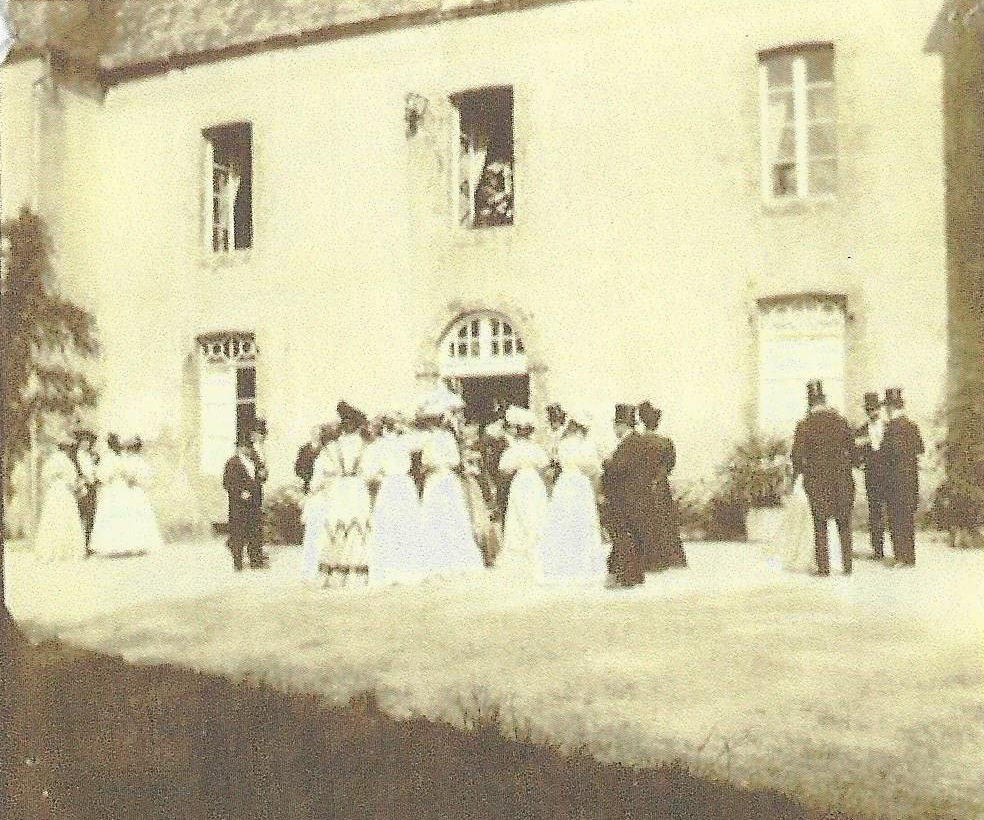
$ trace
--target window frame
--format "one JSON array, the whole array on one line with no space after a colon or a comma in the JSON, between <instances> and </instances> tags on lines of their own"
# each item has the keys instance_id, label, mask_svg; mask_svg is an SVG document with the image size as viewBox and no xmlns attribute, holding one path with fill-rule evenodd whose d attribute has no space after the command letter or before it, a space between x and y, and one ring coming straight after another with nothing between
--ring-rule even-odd
<instances>
[{"instance_id":1,"label":"window frame","mask_svg":"<svg viewBox=\"0 0 984 820\"><path fill-rule=\"evenodd\" d=\"M255 241L255 126L250 120L233 120L202 128L201 137L204 144L202 178L204 192L202 214L202 246L207 258L219 259L248 254L253 248ZM242 129L248 137L249 242L241 247L237 247L237 230L236 205L238 194L247 175L237 177L233 172L234 164L223 165L216 161L216 141L221 132ZM215 218L216 206L215 180L217 171L225 171L230 181L237 178L238 182L232 195L227 192L224 197L226 241L216 243L215 234L218 224Z\"/></svg>"},{"instance_id":2,"label":"window frame","mask_svg":"<svg viewBox=\"0 0 984 820\"><path fill-rule=\"evenodd\" d=\"M515 223L515 179L516 157L515 126L515 88L511 85L491 85L458 91L448 96L451 112L450 145L450 213L451 223L455 228L467 231L479 231L483 229L513 227ZM467 106L468 102L485 96L489 98L496 94L504 94L508 91L511 155L509 164L510 176L510 192L512 215L508 222L493 224L479 224L476 203L476 191L482 179L483 167L475 179L469 178L468 221L464 222L460 219L463 175L462 162L462 141L466 133L468 139L467 154L474 159L476 134L464 131L462 127L462 109ZM474 162L469 162L469 169L474 167ZM494 118L489 124L495 126Z\"/></svg>"},{"instance_id":3,"label":"window frame","mask_svg":"<svg viewBox=\"0 0 984 820\"><path fill-rule=\"evenodd\" d=\"M249 406L253 407L252 418L256 415L258 387L258 349L254 333L249 331L219 331L196 336L199 365L198 413L199 417L199 470L206 475L221 474L222 467L232 454L237 436L244 432L240 428L241 408ZM231 435L225 437L230 451L221 458L208 449L215 437L206 438L206 432L209 428L205 415L208 406L228 408L231 425ZM205 386L208 379L215 379L219 374L229 381L230 396L221 402L206 399L213 398ZM239 397L240 370L253 369L252 396Z\"/></svg>"},{"instance_id":4,"label":"window frame","mask_svg":"<svg viewBox=\"0 0 984 820\"><path fill-rule=\"evenodd\" d=\"M837 132L836 79L836 48L830 41L812 41L793 44L758 52L759 96L760 182L763 200L771 206L808 201L832 200L837 198L839 156ZM793 161L796 185L795 193L783 195L774 193L774 163L772 158L770 104L773 93L787 88L792 96L794 140L794 157ZM807 74L807 60L809 55L822 51L830 51L831 75L829 80L809 81ZM826 125L830 128L833 139L832 153L812 155L809 143L811 126ZM811 165L820 162L833 163L832 190L817 192L811 190ZM769 67L771 62L782 57L790 58L790 86L771 86L769 82ZM827 118L810 118L811 92L829 91L832 110Z\"/></svg>"}]
</instances>

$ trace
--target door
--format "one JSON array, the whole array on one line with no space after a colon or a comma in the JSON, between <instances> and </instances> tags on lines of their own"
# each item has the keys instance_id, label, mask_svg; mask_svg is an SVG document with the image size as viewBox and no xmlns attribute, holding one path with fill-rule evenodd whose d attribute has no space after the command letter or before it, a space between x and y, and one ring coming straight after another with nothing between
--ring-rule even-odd
<instances>
[{"instance_id":1,"label":"door","mask_svg":"<svg viewBox=\"0 0 984 820\"><path fill-rule=\"evenodd\" d=\"M461 395L465 405L465 418L467 423L477 423L481 428L495 419L497 407L506 407L513 405L528 408L530 398L528 373L515 375L467 377L460 377Z\"/></svg>"}]
</instances>

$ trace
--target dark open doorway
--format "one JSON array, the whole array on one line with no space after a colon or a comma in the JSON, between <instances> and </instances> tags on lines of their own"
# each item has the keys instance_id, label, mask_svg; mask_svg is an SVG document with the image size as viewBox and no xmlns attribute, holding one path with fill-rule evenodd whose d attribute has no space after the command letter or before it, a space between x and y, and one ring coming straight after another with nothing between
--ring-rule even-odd
<instances>
[{"instance_id":1,"label":"dark open doorway","mask_svg":"<svg viewBox=\"0 0 984 820\"><path fill-rule=\"evenodd\" d=\"M475 423L482 427L494 420L496 404L500 401L504 406L514 405L528 408L530 399L529 380L528 373L517 375L475 376L461 377L456 380L460 385L460 394L465 404L465 419L467 423Z\"/></svg>"}]
</instances>

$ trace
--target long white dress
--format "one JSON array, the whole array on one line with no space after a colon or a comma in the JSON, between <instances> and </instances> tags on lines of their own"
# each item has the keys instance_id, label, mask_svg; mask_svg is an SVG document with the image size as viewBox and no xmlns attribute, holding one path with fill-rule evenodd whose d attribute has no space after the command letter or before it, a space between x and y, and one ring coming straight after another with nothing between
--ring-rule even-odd
<instances>
[{"instance_id":1,"label":"long white dress","mask_svg":"<svg viewBox=\"0 0 984 820\"><path fill-rule=\"evenodd\" d=\"M122 456L122 471L129 489L129 513L128 517L130 534L130 551L142 553L152 553L161 549L164 543L157 518L149 499L146 489L153 477L152 469L143 456L135 453L127 453Z\"/></svg>"},{"instance_id":2,"label":"long white dress","mask_svg":"<svg viewBox=\"0 0 984 820\"><path fill-rule=\"evenodd\" d=\"M312 581L317 579L322 558L326 554L328 537L326 525L326 519L333 480L334 461L332 453L326 445L319 453L314 462L312 477L309 487L309 492L303 502L302 515L304 530L302 545L302 555L301 576L306 580Z\"/></svg>"},{"instance_id":3,"label":"long white dress","mask_svg":"<svg viewBox=\"0 0 984 820\"><path fill-rule=\"evenodd\" d=\"M484 563L475 539L463 488L460 479L452 470L460 465L460 454L457 442L452 433L445 429L435 429L422 437L422 463L428 472L422 496L422 523L425 542L422 571L424 575L454 574L476 572L484 569Z\"/></svg>"},{"instance_id":4,"label":"long white dress","mask_svg":"<svg viewBox=\"0 0 984 820\"><path fill-rule=\"evenodd\" d=\"M86 554L83 530L74 490L78 476L75 466L67 455L59 449L46 458L42 471L42 479L45 490L34 546L34 551L40 560L60 561L84 558Z\"/></svg>"},{"instance_id":5,"label":"long white dress","mask_svg":"<svg viewBox=\"0 0 984 820\"><path fill-rule=\"evenodd\" d=\"M561 468L548 505L540 549L543 581L552 582L579 581L588 582L603 582L607 575L607 559L610 546L602 541L596 497L591 478L601 472L601 461L596 448L583 435L571 435L562 439L558 446L556 456Z\"/></svg>"},{"instance_id":6,"label":"long white dress","mask_svg":"<svg viewBox=\"0 0 984 820\"><path fill-rule=\"evenodd\" d=\"M328 560L330 573L342 573L345 583L358 586L366 579L359 580L356 576L365 574L368 566L368 539L371 515L371 502L365 478L362 472L362 460L366 446L361 434L349 432L325 448L328 454L327 468L333 478L325 515L325 520L328 537Z\"/></svg>"},{"instance_id":7,"label":"long white dress","mask_svg":"<svg viewBox=\"0 0 984 820\"><path fill-rule=\"evenodd\" d=\"M125 465L123 456L110 451L102 457L97 468L97 477L100 483L97 491L96 508L92 533L89 547L92 552L101 556L114 556L132 552L130 514L132 509L131 492L124 469Z\"/></svg>"},{"instance_id":8,"label":"long white dress","mask_svg":"<svg viewBox=\"0 0 984 820\"><path fill-rule=\"evenodd\" d=\"M424 566L421 507L415 483L410 475L411 461L410 442L396 433L386 432L371 446L365 469L368 478L380 481L373 508L369 540L369 585L375 588L394 583L414 581L421 576Z\"/></svg>"},{"instance_id":9,"label":"long white dress","mask_svg":"<svg viewBox=\"0 0 984 820\"><path fill-rule=\"evenodd\" d=\"M792 492L783 499L783 512L778 529L773 539L775 556L782 568L790 572L803 573L813 573L817 570L813 520L808 498L803 485L803 478L801 474L795 482ZM840 552L838 532L828 523L828 549L831 572L842 572L842 560Z\"/></svg>"},{"instance_id":10,"label":"long white dress","mask_svg":"<svg viewBox=\"0 0 984 820\"><path fill-rule=\"evenodd\" d=\"M539 547L542 536L548 500L546 488L539 472L549 464L549 457L542 447L529 439L516 439L503 454L498 468L504 474L515 474L510 486L507 508L505 516L502 549L496 559L496 569L534 580L541 574Z\"/></svg>"}]
</instances>

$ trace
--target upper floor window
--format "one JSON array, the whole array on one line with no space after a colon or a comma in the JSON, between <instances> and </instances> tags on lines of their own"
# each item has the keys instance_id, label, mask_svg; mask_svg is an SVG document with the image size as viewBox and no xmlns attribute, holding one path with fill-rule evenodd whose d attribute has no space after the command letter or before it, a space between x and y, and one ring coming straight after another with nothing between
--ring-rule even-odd
<instances>
[{"instance_id":1,"label":"upper floor window","mask_svg":"<svg viewBox=\"0 0 984 820\"><path fill-rule=\"evenodd\" d=\"M465 92L452 96L451 100L456 116L453 157L453 197L455 205L455 216L459 225L474 228L513 224L514 212L513 91L506 86Z\"/></svg>"},{"instance_id":2,"label":"upper floor window","mask_svg":"<svg viewBox=\"0 0 984 820\"><path fill-rule=\"evenodd\" d=\"M814 44L760 53L761 127L763 162L762 177L763 193L767 199L806 198L833 194L836 189L836 125L833 66L835 53L831 44Z\"/></svg>"},{"instance_id":3,"label":"upper floor window","mask_svg":"<svg viewBox=\"0 0 984 820\"><path fill-rule=\"evenodd\" d=\"M207 170L206 183L208 207L206 213L207 244L214 253L223 253L252 247L253 230L252 217L252 128L250 123L234 123L206 129L203 133L206 144L206 160Z\"/></svg>"}]
</instances>

